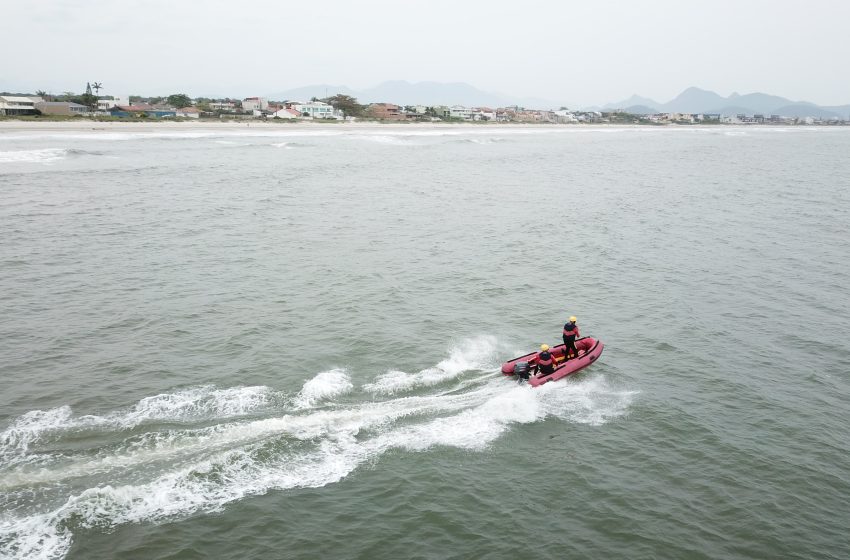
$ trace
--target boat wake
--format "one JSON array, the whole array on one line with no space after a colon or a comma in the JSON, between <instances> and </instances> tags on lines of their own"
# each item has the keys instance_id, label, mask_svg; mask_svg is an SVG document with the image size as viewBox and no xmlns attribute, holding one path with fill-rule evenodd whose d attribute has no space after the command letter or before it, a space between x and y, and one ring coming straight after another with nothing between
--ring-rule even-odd
<instances>
[{"instance_id":1,"label":"boat wake","mask_svg":"<svg viewBox=\"0 0 850 560\"><path fill-rule=\"evenodd\" d=\"M317 373L295 394L280 393L268 387L192 388L142 399L132 407L101 416L75 416L69 407L30 412L18 418L0 435L0 523L0 558L62 558L68 551L75 531L93 528L109 529L122 524L178 519L194 513L216 511L237 500L275 490L324 486L341 480L364 463L372 462L391 449L418 453L439 445L474 451L485 449L513 426L556 417L568 422L599 425L626 413L634 393L612 387L602 374L531 388L502 377L489 361L495 357L495 341L488 336L462 342L436 365L416 373L388 372L357 388L346 370L338 369Z\"/></svg>"}]
</instances>

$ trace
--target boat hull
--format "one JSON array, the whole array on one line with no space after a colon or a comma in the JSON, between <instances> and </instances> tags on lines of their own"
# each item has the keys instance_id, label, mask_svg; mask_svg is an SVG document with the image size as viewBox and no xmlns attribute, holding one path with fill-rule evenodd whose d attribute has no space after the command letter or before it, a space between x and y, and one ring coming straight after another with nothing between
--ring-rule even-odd
<instances>
[{"instance_id":1,"label":"boat hull","mask_svg":"<svg viewBox=\"0 0 850 560\"><path fill-rule=\"evenodd\" d=\"M575 344L579 355L563 362L565 345L563 344L550 348L550 352L559 363L553 373L543 376L532 374L528 380L530 385L537 386L569 376L581 370L595 362L601 354L605 345L600 341L591 337L585 337L576 340ZM514 366L520 362L526 362L534 369L537 365L537 353L533 352L506 362L502 366L502 372L506 375L514 375Z\"/></svg>"}]
</instances>

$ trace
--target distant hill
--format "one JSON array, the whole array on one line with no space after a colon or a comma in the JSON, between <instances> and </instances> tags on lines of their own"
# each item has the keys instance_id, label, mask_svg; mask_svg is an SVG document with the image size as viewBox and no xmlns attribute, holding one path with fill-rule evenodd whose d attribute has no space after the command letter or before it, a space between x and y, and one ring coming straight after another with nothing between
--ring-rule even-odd
<instances>
[{"instance_id":1,"label":"distant hill","mask_svg":"<svg viewBox=\"0 0 850 560\"><path fill-rule=\"evenodd\" d=\"M823 109L834 112L840 115L845 119L850 119L850 105L843 105L839 106L822 106Z\"/></svg>"},{"instance_id":2,"label":"distant hill","mask_svg":"<svg viewBox=\"0 0 850 560\"><path fill-rule=\"evenodd\" d=\"M726 116L733 116L741 114L747 115L758 114L759 112L747 107L734 105L729 105L718 108L714 108L704 112L708 114L718 114Z\"/></svg>"},{"instance_id":3,"label":"distant hill","mask_svg":"<svg viewBox=\"0 0 850 560\"><path fill-rule=\"evenodd\" d=\"M752 112L766 114L776 114L776 109L792 104L793 102L785 98L778 96L761 93L753 93L744 95L740 95L733 93L728 99L738 106L746 107L752 110ZM799 105L814 105L809 103L802 103Z\"/></svg>"},{"instance_id":4,"label":"distant hill","mask_svg":"<svg viewBox=\"0 0 850 560\"><path fill-rule=\"evenodd\" d=\"M654 114L658 112L656 108L643 105L632 105L620 110L624 112L637 115L645 115Z\"/></svg>"},{"instance_id":5,"label":"distant hill","mask_svg":"<svg viewBox=\"0 0 850 560\"><path fill-rule=\"evenodd\" d=\"M788 117L803 116L826 119L843 118L847 118L846 114L843 115L833 111L830 111L820 107L807 104L792 104L773 109L770 113Z\"/></svg>"},{"instance_id":6,"label":"distant hill","mask_svg":"<svg viewBox=\"0 0 850 560\"><path fill-rule=\"evenodd\" d=\"M653 109L650 113L655 113L661 104L649 98L642 97L635 94L628 99L615 103L610 103L603 106L602 110L626 110L623 108L634 107L645 107Z\"/></svg>"},{"instance_id":7,"label":"distant hill","mask_svg":"<svg viewBox=\"0 0 850 560\"><path fill-rule=\"evenodd\" d=\"M702 112L708 112L707 108L722 106L727 104L726 99L714 92L694 87L689 87L672 100L662 105L661 109L665 112L695 113Z\"/></svg>"},{"instance_id":8,"label":"distant hill","mask_svg":"<svg viewBox=\"0 0 850 560\"><path fill-rule=\"evenodd\" d=\"M833 118L850 118L850 105L824 107L805 101L794 101L778 96L758 92L741 95L734 93L725 98L714 92L694 87L689 87L669 102L660 104L634 94L630 99L623 102L605 105L604 108L609 109L624 107L634 108L629 105L638 105L637 109L645 110L651 107L651 112L716 113L723 115L752 114L776 115L798 117ZM638 99L645 102L630 103Z\"/></svg>"},{"instance_id":9,"label":"distant hill","mask_svg":"<svg viewBox=\"0 0 850 560\"><path fill-rule=\"evenodd\" d=\"M337 94L351 95L363 103L386 102L404 105L452 105L502 107L515 105L536 109L556 109L562 106L576 107L568 103L539 98L520 97L482 90L464 82L411 82L396 80L381 83L373 87L357 90L344 85L317 84L268 94L268 98L275 100L291 100L306 101L313 97L320 98ZM705 113L718 113L722 115L755 114L826 118L850 118L850 105L830 106L821 106L805 101L795 101L779 96L758 92L741 95L737 93L724 97L712 91L690 86L670 101L663 103L636 94L622 101L601 106L585 107L585 110L598 110L602 111L621 110L636 114L650 114L662 112Z\"/></svg>"},{"instance_id":10,"label":"distant hill","mask_svg":"<svg viewBox=\"0 0 850 560\"><path fill-rule=\"evenodd\" d=\"M327 95L340 93L353 96L361 103L386 102L403 105L455 105L500 107L514 105L543 109L557 108L564 104L550 100L535 98L517 97L484 91L462 82L446 83L429 81L414 83L403 81L386 81L374 87L361 90L355 90L346 86L314 85L268 94L269 99L282 100L307 100L313 97L323 98Z\"/></svg>"},{"instance_id":11,"label":"distant hill","mask_svg":"<svg viewBox=\"0 0 850 560\"><path fill-rule=\"evenodd\" d=\"M314 97L321 98L338 94L349 95L356 95L356 92L347 86L340 85L316 84L279 92L271 93L266 96L269 99L277 101L286 101L291 100L296 101L307 101Z\"/></svg>"}]
</instances>

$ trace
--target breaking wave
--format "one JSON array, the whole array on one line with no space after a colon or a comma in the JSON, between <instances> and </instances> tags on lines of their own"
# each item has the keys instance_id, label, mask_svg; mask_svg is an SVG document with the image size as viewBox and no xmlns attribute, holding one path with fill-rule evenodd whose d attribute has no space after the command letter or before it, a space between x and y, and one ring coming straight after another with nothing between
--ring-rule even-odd
<instances>
[{"instance_id":1,"label":"breaking wave","mask_svg":"<svg viewBox=\"0 0 850 560\"><path fill-rule=\"evenodd\" d=\"M40 163L47 164L62 160L70 156L97 155L103 155L102 152L63 148L43 148L43 149L0 151L0 163Z\"/></svg>"},{"instance_id":2,"label":"breaking wave","mask_svg":"<svg viewBox=\"0 0 850 560\"><path fill-rule=\"evenodd\" d=\"M496 359L496 339L484 336L464 341L450 349L448 357L432 367L413 374L386 373L358 390L345 369L333 369L315 374L291 399L266 387L196 388L145 398L129 409L100 416L74 416L69 407L26 413L0 435L0 453L25 457L42 455L37 465L27 461L0 465L0 511L10 512L0 515L0 558L61 558L69 551L75 531L94 528L108 530L122 524L180 519L194 513L218 511L236 500L277 490L324 486L339 481L363 464L375 461L389 450L420 452L440 446L476 451L486 448L513 426L536 422L550 416L576 423L599 425L626 413L634 393L614 387L600 374L532 388L502 377L490 362ZM97 426L103 439L84 451L69 442L75 430ZM49 505L36 510L21 497L35 493L49 494ZM376 398L405 390L411 393ZM440 382L446 384L436 391L432 387Z\"/></svg>"},{"instance_id":3,"label":"breaking wave","mask_svg":"<svg viewBox=\"0 0 850 560\"><path fill-rule=\"evenodd\" d=\"M348 375L344 369L334 369L333 370L322 372L318 374L313 378L304 383L302 389L294 400L295 407L301 409L308 408L323 400L338 396L347 393L352 390L353 386Z\"/></svg>"},{"instance_id":4,"label":"breaking wave","mask_svg":"<svg viewBox=\"0 0 850 560\"><path fill-rule=\"evenodd\" d=\"M375 143L394 145L402 145L407 144L407 135L393 134L365 134L361 135L354 135L350 136L351 139L360 140L364 140Z\"/></svg>"}]
</instances>

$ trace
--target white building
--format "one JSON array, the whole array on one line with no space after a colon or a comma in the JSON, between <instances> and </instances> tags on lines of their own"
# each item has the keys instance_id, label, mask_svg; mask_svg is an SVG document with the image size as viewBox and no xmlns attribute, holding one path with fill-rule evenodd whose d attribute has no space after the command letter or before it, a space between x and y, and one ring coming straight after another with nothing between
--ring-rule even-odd
<instances>
[{"instance_id":1,"label":"white building","mask_svg":"<svg viewBox=\"0 0 850 560\"><path fill-rule=\"evenodd\" d=\"M209 105L211 110L228 111L232 111L236 109L236 103L229 101L223 102L211 102Z\"/></svg>"},{"instance_id":2,"label":"white building","mask_svg":"<svg viewBox=\"0 0 850 560\"><path fill-rule=\"evenodd\" d=\"M574 113L568 110L561 109L554 112L556 122L563 123L577 123L578 121Z\"/></svg>"},{"instance_id":3,"label":"white building","mask_svg":"<svg viewBox=\"0 0 850 560\"><path fill-rule=\"evenodd\" d=\"M7 96L0 96L0 115L19 115L36 114L35 104L45 101L41 97Z\"/></svg>"},{"instance_id":4,"label":"white building","mask_svg":"<svg viewBox=\"0 0 850 560\"><path fill-rule=\"evenodd\" d=\"M97 105L99 110L107 111L113 107L120 106L130 106L129 96L123 95L121 96L106 96L98 99Z\"/></svg>"},{"instance_id":5,"label":"white building","mask_svg":"<svg viewBox=\"0 0 850 560\"><path fill-rule=\"evenodd\" d=\"M496 121L496 113L494 110L487 108L479 108L473 112L472 118L476 121Z\"/></svg>"},{"instance_id":6,"label":"white building","mask_svg":"<svg viewBox=\"0 0 850 560\"><path fill-rule=\"evenodd\" d=\"M473 116L473 110L459 105L451 107L449 115L452 118L457 118L465 120L472 120Z\"/></svg>"},{"instance_id":7,"label":"white building","mask_svg":"<svg viewBox=\"0 0 850 560\"><path fill-rule=\"evenodd\" d=\"M274 118L289 119L296 119L301 117L301 113L294 109L282 108L277 111L271 114L270 117Z\"/></svg>"},{"instance_id":8,"label":"white building","mask_svg":"<svg viewBox=\"0 0 850 560\"><path fill-rule=\"evenodd\" d=\"M245 98L242 103L242 107L245 112L264 111L268 109L268 101L266 98L256 97L252 97L248 98Z\"/></svg>"},{"instance_id":9,"label":"white building","mask_svg":"<svg viewBox=\"0 0 850 560\"><path fill-rule=\"evenodd\" d=\"M334 110L332 105L319 101L312 101L308 103L296 103L292 104L292 108L299 112L302 116L306 116L318 119L342 119L342 114Z\"/></svg>"},{"instance_id":10,"label":"white building","mask_svg":"<svg viewBox=\"0 0 850 560\"><path fill-rule=\"evenodd\" d=\"M186 107L184 108L178 109L174 112L176 117L189 118L198 119L200 116L200 111L195 107Z\"/></svg>"}]
</instances>

